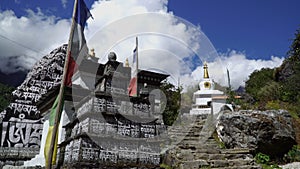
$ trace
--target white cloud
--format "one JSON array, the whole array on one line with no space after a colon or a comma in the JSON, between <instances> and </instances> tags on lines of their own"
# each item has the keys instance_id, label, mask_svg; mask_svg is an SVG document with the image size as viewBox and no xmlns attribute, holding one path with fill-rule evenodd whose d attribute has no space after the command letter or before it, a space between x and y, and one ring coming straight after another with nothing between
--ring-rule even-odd
<instances>
[{"instance_id":1,"label":"white cloud","mask_svg":"<svg viewBox=\"0 0 300 169\"><path fill-rule=\"evenodd\" d=\"M88 27L86 31L87 40L91 39L89 46L96 49L96 54L103 59L102 62L106 61L106 53L113 49L117 52L120 61L124 61L126 57L130 56L135 43L134 37L127 39L129 36L133 36L139 33L140 41L139 45L140 51L153 49L157 51L168 51L173 55L178 56L177 61L193 53L186 47L190 47L196 50L199 48L197 41L200 36L197 28L180 21L170 12L167 12L167 0L157 0L153 1L143 0L113 0L111 1L97 1L92 5L91 12L95 20L88 20ZM16 17L13 11L4 11L0 13L0 25L1 33L6 39L0 38L0 56L4 60L12 56L21 56L16 63L22 62L23 59L28 57L26 64L22 64L23 67L28 68L32 66L35 62L54 48L62 44L67 42L70 28L70 20L63 19L53 16L45 16L38 7L36 11L27 10L28 16ZM7 63L10 61L3 61L1 64L1 70L10 73L17 70L12 70ZM156 65L145 65L145 67L153 67ZM151 58L151 63L156 62ZM145 63L149 63L145 59Z\"/></svg>"},{"instance_id":2,"label":"white cloud","mask_svg":"<svg viewBox=\"0 0 300 169\"><path fill-rule=\"evenodd\" d=\"M246 81L251 73L256 70L259 70L263 68L272 68L277 67L281 65L284 59L282 56L282 58L274 56L272 56L270 60L254 59L247 59L245 53L240 53L236 51L232 50L232 51L226 54L221 54L219 58L212 62L208 62L209 72L211 78L216 82L224 86L228 86L227 73L227 68L229 71L232 88L236 89L240 86L244 86ZM187 74L182 77L182 82L184 85L193 84L200 81L203 76L203 68L201 64L200 66L193 70L191 74Z\"/></svg>"},{"instance_id":3,"label":"white cloud","mask_svg":"<svg viewBox=\"0 0 300 169\"><path fill-rule=\"evenodd\" d=\"M27 68L31 68L35 62L39 60L43 56L48 53L53 49L67 42L68 37L70 28L70 20L63 19L59 20L54 16L45 16L39 8L37 8L37 13L29 9L27 11L27 16L17 17L13 11L9 10L0 12L0 49L1 53L0 54L1 61L0 68L2 72L11 73L17 70L12 69L7 63L10 62L6 59L13 56L22 56L15 60L14 64L21 63L20 66Z\"/></svg>"},{"instance_id":4,"label":"white cloud","mask_svg":"<svg viewBox=\"0 0 300 169\"><path fill-rule=\"evenodd\" d=\"M139 40L139 66L143 69L158 69L170 74L175 84L182 73L191 73L196 61L190 58L196 55L202 57L197 60L214 60L217 54L214 48L206 36L199 28L184 20L173 15L173 13L167 11L167 1L157 0L158 1L138 0L129 0L125 2L121 0L114 0L112 1L103 1L97 2L93 5L91 10L94 20L88 20L88 28L86 32L86 36L88 41L88 46L95 49L96 55L100 58L99 62L104 63L107 61L107 53L113 51L117 53L119 61L124 62L127 57L131 64L132 52L135 46L135 37L138 36Z\"/></svg>"}]
</instances>

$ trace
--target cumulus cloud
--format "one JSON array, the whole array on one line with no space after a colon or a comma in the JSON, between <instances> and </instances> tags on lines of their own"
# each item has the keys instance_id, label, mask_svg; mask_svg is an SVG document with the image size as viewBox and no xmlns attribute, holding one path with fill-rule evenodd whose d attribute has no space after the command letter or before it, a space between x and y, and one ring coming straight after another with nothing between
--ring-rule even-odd
<instances>
[{"instance_id":1,"label":"cumulus cloud","mask_svg":"<svg viewBox=\"0 0 300 169\"><path fill-rule=\"evenodd\" d=\"M271 59L269 60L255 59L257 60L251 59L247 59L245 54L234 51L231 51L227 56L221 55L220 60L223 66L224 67L228 69L230 73L231 83L231 84L234 88L238 88L238 86L244 86L245 82L253 71L262 69L263 68L272 68L277 67L281 65L284 59L285 58L281 57L271 56ZM211 65L212 69L212 75L215 71L216 73L216 68L214 64Z\"/></svg>"},{"instance_id":2,"label":"cumulus cloud","mask_svg":"<svg viewBox=\"0 0 300 169\"><path fill-rule=\"evenodd\" d=\"M132 50L134 47L134 36L139 36L139 48L141 53L140 57L145 59L140 65L146 68L155 67L155 64L149 65L144 63L153 63L158 62L152 59L159 57L166 58L168 53L173 56L176 56L174 63L180 63L180 59L191 55L196 50L200 48L197 42L201 36L206 37L200 34L198 28L183 20L179 21L172 13L167 11L167 0L157 0L153 1L143 0L130 0L126 1L118 0L110 1L96 1L92 6L91 10L94 20L88 20L88 26L85 31L88 44L90 48L95 48L97 55L102 63L106 61L106 54L113 49L119 55L119 61L123 61L132 54ZM29 69L35 62L54 48L62 44L67 42L70 26L70 20L60 19L55 16L46 16L38 7L35 11L28 9L26 16L16 17L13 11L4 11L0 13L0 22L1 34L5 37L0 39L0 48L1 52L0 57L5 60L13 56L18 56L16 63L24 63L20 65ZM9 60L1 62L1 70L10 73L17 70L9 68ZM153 50L151 53L157 57L148 57L142 55L142 51L148 51ZM160 53L153 53L153 51L168 51ZM25 58L30 58L25 62L21 62ZM162 63L160 69L164 68ZM62 0L63 4L67 1ZM172 70L167 72L174 72Z\"/></svg>"},{"instance_id":3,"label":"cumulus cloud","mask_svg":"<svg viewBox=\"0 0 300 169\"><path fill-rule=\"evenodd\" d=\"M167 1L163 0L150 1L146 0L130 0L125 2L121 0L115 0L111 1L99 1L94 3L91 10L94 20L88 20L88 28L86 33L89 48L95 48L96 56L100 58L99 62L104 64L107 60L107 55L111 50L117 53L119 61L124 62L127 57L130 63L132 62L132 51L135 47L135 37L138 36L139 56L139 65L141 69L159 70L168 74L170 74L172 82L177 83L180 76L186 73L191 73L196 64L200 64L202 60L214 60L217 54L214 48L208 39L198 26L193 25L181 18L175 16L172 12L168 12L167 7ZM194 56L197 56L195 61Z\"/></svg>"},{"instance_id":4,"label":"cumulus cloud","mask_svg":"<svg viewBox=\"0 0 300 169\"><path fill-rule=\"evenodd\" d=\"M47 16L43 14L41 10L38 7L35 11L28 9L27 12L27 16L17 17L13 11L9 10L0 12L0 52L1 50L0 57L1 59L0 70L6 73L12 73L18 70L14 69L14 67L18 66L17 63L25 68L31 68L35 62L39 60L42 56L48 53L53 49L60 45L66 43L68 38L70 27L70 20L62 19L58 20L58 18L54 16ZM11 68L11 57L15 57L14 62L15 66Z\"/></svg>"},{"instance_id":5,"label":"cumulus cloud","mask_svg":"<svg viewBox=\"0 0 300 169\"><path fill-rule=\"evenodd\" d=\"M212 62L208 62L209 72L211 78L216 82L224 86L228 86L227 73L227 68L229 71L231 84L234 89L236 89L240 86L245 86L245 82L253 71L262 69L263 68L272 68L277 67L281 65L284 59L283 57L272 56L270 60L254 59L247 59L246 54L233 50L226 54L221 54L217 59ZM194 69L191 74L186 74L182 76L182 82L185 86L189 84L195 84L200 81L203 76L203 69L202 65Z\"/></svg>"}]
</instances>

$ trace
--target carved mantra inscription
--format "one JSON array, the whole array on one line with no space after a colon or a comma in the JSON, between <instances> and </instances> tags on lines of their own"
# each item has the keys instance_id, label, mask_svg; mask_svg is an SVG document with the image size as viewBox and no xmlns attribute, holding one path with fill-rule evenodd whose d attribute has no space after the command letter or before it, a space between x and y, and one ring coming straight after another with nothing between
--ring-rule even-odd
<instances>
[{"instance_id":1,"label":"carved mantra inscription","mask_svg":"<svg viewBox=\"0 0 300 169\"><path fill-rule=\"evenodd\" d=\"M71 136L72 137L73 137L80 134L87 133L95 135L97 135L101 134L101 136L109 135L118 136L122 136L134 138L152 138L156 136L159 132L158 130L161 128L160 125L153 123L144 124L142 123L136 123L126 119L119 119L111 117L112 118L100 119L87 118L77 123L76 123L72 129Z\"/></svg>"},{"instance_id":2,"label":"carved mantra inscription","mask_svg":"<svg viewBox=\"0 0 300 169\"><path fill-rule=\"evenodd\" d=\"M89 162L99 163L103 166L107 165L116 164L120 165L124 164L131 165L129 164L154 165L159 165L160 161L160 157L159 153L160 151L158 143L139 142L139 141L134 144L130 141L122 140L124 141L114 140L104 140L99 144L106 148L102 148L94 144L91 140L87 139L80 138L72 141L66 146L64 160L65 164L72 164L72 162Z\"/></svg>"},{"instance_id":3,"label":"carved mantra inscription","mask_svg":"<svg viewBox=\"0 0 300 169\"><path fill-rule=\"evenodd\" d=\"M89 99L79 107L77 109L77 116L81 116L88 113L100 113L104 112L115 113L120 113L124 114L133 115L141 117L150 117L151 107L149 104L141 102L132 103L130 102L126 102L118 100L114 100L111 98L100 98L94 97Z\"/></svg>"},{"instance_id":4,"label":"carved mantra inscription","mask_svg":"<svg viewBox=\"0 0 300 169\"><path fill-rule=\"evenodd\" d=\"M1 126L1 132L2 130L1 139L1 147L36 147L38 148L40 146L43 127L43 124L41 120L33 120L14 118L13 117L7 122L3 122Z\"/></svg>"}]
</instances>

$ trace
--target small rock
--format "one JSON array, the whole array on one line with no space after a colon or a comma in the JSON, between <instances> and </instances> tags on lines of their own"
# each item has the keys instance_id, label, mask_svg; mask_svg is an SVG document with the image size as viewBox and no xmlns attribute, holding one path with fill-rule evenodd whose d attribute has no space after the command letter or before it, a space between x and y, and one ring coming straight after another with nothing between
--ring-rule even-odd
<instances>
[{"instance_id":1,"label":"small rock","mask_svg":"<svg viewBox=\"0 0 300 169\"><path fill-rule=\"evenodd\" d=\"M291 163L279 166L283 169L299 169L300 167L300 162L295 162Z\"/></svg>"}]
</instances>

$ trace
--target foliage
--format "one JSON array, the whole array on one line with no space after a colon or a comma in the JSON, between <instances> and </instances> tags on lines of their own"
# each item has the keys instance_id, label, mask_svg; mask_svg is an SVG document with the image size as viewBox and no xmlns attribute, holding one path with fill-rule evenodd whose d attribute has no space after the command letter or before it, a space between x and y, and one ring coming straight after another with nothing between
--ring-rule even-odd
<instances>
[{"instance_id":1,"label":"foliage","mask_svg":"<svg viewBox=\"0 0 300 169\"><path fill-rule=\"evenodd\" d=\"M281 100L288 102L295 102L299 100L300 98L300 70L298 74L298 72L296 72L288 78L283 82L281 82L283 90L282 97L281 95Z\"/></svg>"},{"instance_id":2,"label":"foliage","mask_svg":"<svg viewBox=\"0 0 300 169\"><path fill-rule=\"evenodd\" d=\"M291 70L289 71L293 73L291 74L287 74L285 78L280 78L284 80L279 81L283 88L283 91L281 99L282 100L289 103L296 102L300 100L300 27L296 32L295 37L288 53L288 58L284 60L283 64L281 65L279 69L281 70L285 68ZM280 74L280 73L281 72L277 73Z\"/></svg>"},{"instance_id":3,"label":"foliage","mask_svg":"<svg viewBox=\"0 0 300 169\"><path fill-rule=\"evenodd\" d=\"M0 83L0 112L4 110L9 104L12 100L13 99L11 93L13 92L14 88Z\"/></svg>"},{"instance_id":4,"label":"foliage","mask_svg":"<svg viewBox=\"0 0 300 169\"><path fill-rule=\"evenodd\" d=\"M262 153L258 153L255 155L255 159L257 163L261 164L262 168L265 169L281 169L281 167L280 167L276 164L271 164L270 157L267 155Z\"/></svg>"},{"instance_id":5,"label":"foliage","mask_svg":"<svg viewBox=\"0 0 300 169\"><path fill-rule=\"evenodd\" d=\"M234 103L238 100L235 99L235 95L236 95L234 91L233 91L229 88L228 87L226 92L228 97L226 100L226 103L231 104L233 101Z\"/></svg>"},{"instance_id":6,"label":"foliage","mask_svg":"<svg viewBox=\"0 0 300 169\"><path fill-rule=\"evenodd\" d=\"M280 93L281 95L280 90L281 92L280 86L277 82L273 81L271 81L263 87L257 92L257 96L260 101L262 102L266 102L272 100L276 100L280 98Z\"/></svg>"},{"instance_id":7,"label":"foliage","mask_svg":"<svg viewBox=\"0 0 300 169\"><path fill-rule=\"evenodd\" d=\"M162 163L161 165L160 163L160 168L165 169L172 169L174 168L166 164Z\"/></svg>"},{"instance_id":8,"label":"foliage","mask_svg":"<svg viewBox=\"0 0 300 169\"><path fill-rule=\"evenodd\" d=\"M280 104L280 101L278 100L270 100L272 101L268 101L265 107L267 108L265 109L269 109L278 110L282 108Z\"/></svg>"},{"instance_id":9,"label":"foliage","mask_svg":"<svg viewBox=\"0 0 300 169\"><path fill-rule=\"evenodd\" d=\"M300 56L300 28L296 31L295 36L295 38L291 46L290 45L290 49L288 53L291 56ZM293 61L299 61L300 59L300 57L295 57Z\"/></svg>"},{"instance_id":10,"label":"foliage","mask_svg":"<svg viewBox=\"0 0 300 169\"><path fill-rule=\"evenodd\" d=\"M273 81L273 77L274 69L266 68L262 68L264 69L254 71L249 77L250 78L246 81L246 85L245 88L246 92L252 96L255 100L259 100L259 94L258 96L259 91L269 83Z\"/></svg>"},{"instance_id":11,"label":"foliage","mask_svg":"<svg viewBox=\"0 0 300 169\"><path fill-rule=\"evenodd\" d=\"M234 91L233 91L229 88L227 88L227 92L226 93L228 97L226 100L227 105L228 104L232 104L232 105L234 109L238 109L242 107L248 107L245 105L245 101L239 98L236 98L236 96L240 95Z\"/></svg>"},{"instance_id":12,"label":"foliage","mask_svg":"<svg viewBox=\"0 0 300 169\"><path fill-rule=\"evenodd\" d=\"M167 99L167 103L163 103L166 105L165 109L163 113L163 120L166 125L172 125L175 121L176 120L179 113L181 97L181 93L182 89L181 87L176 87L172 84L169 82L165 80L166 81L163 81L160 88L164 94L165 94Z\"/></svg>"},{"instance_id":13,"label":"foliage","mask_svg":"<svg viewBox=\"0 0 300 169\"><path fill-rule=\"evenodd\" d=\"M261 153L259 153L255 155L255 159L257 163L262 164L269 164L270 160L270 157L268 155Z\"/></svg>"},{"instance_id":14,"label":"foliage","mask_svg":"<svg viewBox=\"0 0 300 169\"><path fill-rule=\"evenodd\" d=\"M211 169L211 166L201 166L200 169Z\"/></svg>"},{"instance_id":15,"label":"foliage","mask_svg":"<svg viewBox=\"0 0 300 169\"><path fill-rule=\"evenodd\" d=\"M245 85L246 92L250 97L254 98L254 102L248 102L249 105L243 106L246 107L262 109L286 109L290 111L293 117L297 117L300 115L299 111L300 97L300 28L296 32L295 37L291 45L288 53L288 57L285 59L280 67L274 69L264 68L263 69L254 71L246 82L246 87Z\"/></svg>"},{"instance_id":16,"label":"foliage","mask_svg":"<svg viewBox=\"0 0 300 169\"><path fill-rule=\"evenodd\" d=\"M294 145L290 151L289 149L289 151L286 155L285 153L284 160L287 162L299 162L300 160L300 147L296 145Z\"/></svg>"},{"instance_id":17,"label":"foliage","mask_svg":"<svg viewBox=\"0 0 300 169\"><path fill-rule=\"evenodd\" d=\"M216 142L217 142L220 149L226 149L226 144L225 146L224 142L222 142L219 138L217 133L216 130L215 130L212 135L212 136Z\"/></svg>"},{"instance_id":18,"label":"foliage","mask_svg":"<svg viewBox=\"0 0 300 169\"><path fill-rule=\"evenodd\" d=\"M290 113L290 114L294 119L298 119L300 115L299 104L300 104L299 100L297 103L293 104L288 104L285 109L287 109Z\"/></svg>"},{"instance_id":19,"label":"foliage","mask_svg":"<svg viewBox=\"0 0 300 169\"><path fill-rule=\"evenodd\" d=\"M184 113L188 113L191 108L191 106L193 103L193 93L199 89L198 84L192 84L194 85L187 86L187 87L183 93L182 91L181 98L181 111Z\"/></svg>"}]
</instances>

